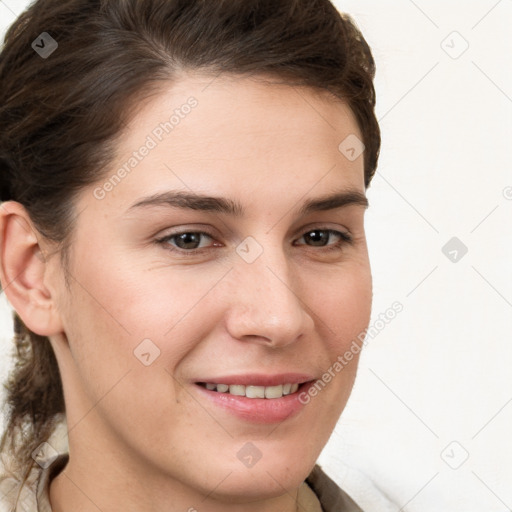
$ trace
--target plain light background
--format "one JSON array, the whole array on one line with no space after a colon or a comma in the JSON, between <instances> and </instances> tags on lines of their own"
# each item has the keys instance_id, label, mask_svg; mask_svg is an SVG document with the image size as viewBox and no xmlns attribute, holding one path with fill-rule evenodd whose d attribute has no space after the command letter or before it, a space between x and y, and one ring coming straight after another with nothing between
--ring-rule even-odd
<instances>
[{"instance_id":1,"label":"plain light background","mask_svg":"<svg viewBox=\"0 0 512 512\"><path fill-rule=\"evenodd\" d=\"M373 323L397 300L404 309L372 338L364 349L353 394L319 462L342 485L341 462L362 471L397 504L396 509L411 512L451 511L500 512L512 509L512 376L512 180L511 161L512 131L512 0L482 0L474 1L353 0L336 2L338 9L352 15L372 48L377 64L377 111L383 139L379 168L368 192L367 232L374 279ZM4 379L10 362L11 315L2 293L0 313L0 377ZM0 33L4 31L29 2L12 0L0 0Z\"/></svg>"}]
</instances>

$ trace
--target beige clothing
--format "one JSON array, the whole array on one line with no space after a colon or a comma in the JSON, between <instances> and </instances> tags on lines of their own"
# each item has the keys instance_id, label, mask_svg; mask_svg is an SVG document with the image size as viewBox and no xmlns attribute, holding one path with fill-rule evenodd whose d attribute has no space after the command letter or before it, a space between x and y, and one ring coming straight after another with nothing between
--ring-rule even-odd
<instances>
[{"instance_id":1,"label":"beige clothing","mask_svg":"<svg viewBox=\"0 0 512 512\"><path fill-rule=\"evenodd\" d=\"M49 499L49 483L66 465L69 459L67 451L67 438L65 430L65 422L61 422L49 441L50 450L43 450L34 462L25 483L20 487L19 483L12 478L7 478L0 482L0 512L52 512ZM327 476L317 464L299 489L298 500L298 509L302 512L362 512L358 505Z\"/></svg>"}]
</instances>

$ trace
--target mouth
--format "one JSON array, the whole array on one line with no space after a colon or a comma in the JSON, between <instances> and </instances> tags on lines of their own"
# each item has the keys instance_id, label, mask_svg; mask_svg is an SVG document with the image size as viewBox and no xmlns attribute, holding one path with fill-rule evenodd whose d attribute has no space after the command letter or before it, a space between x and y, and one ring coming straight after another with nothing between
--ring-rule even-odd
<instances>
[{"instance_id":1,"label":"mouth","mask_svg":"<svg viewBox=\"0 0 512 512\"><path fill-rule=\"evenodd\" d=\"M316 380L309 375L289 374L266 376L251 375L211 378L195 382L195 388L206 404L220 412L226 412L238 419L252 423L273 423L285 421L297 415L305 406L305 402L300 400L301 393L307 390Z\"/></svg>"},{"instance_id":2,"label":"mouth","mask_svg":"<svg viewBox=\"0 0 512 512\"><path fill-rule=\"evenodd\" d=\"M208 383L199 382L198 385L215 392L220 393L225 393L236 396L241 396L254 399L278 399L291 394L296 393L299 387L299 383L288 383L271 386L245 385L237 384L213 383L206 382Z\"/></svg>"}]
</instances>

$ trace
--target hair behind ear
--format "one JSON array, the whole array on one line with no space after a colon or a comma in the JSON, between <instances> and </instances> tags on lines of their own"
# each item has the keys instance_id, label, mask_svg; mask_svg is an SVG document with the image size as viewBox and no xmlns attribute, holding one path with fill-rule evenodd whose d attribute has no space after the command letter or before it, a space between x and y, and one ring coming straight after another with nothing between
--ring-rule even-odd
<instances>
[{"instance_id":1,"label":"hair behind ear","mask_svg":"<svg viewBox=\"0 0 512 512\"><path fill-rule=\"evenodd\" d=\"M54 428L54 418L57 413L63 413L65 409L63 393L59 369L52 347L48 338L31 332L25 325L17 313L13 311L14 327L14 356L15 363L4 386L8 391L5 410L6 416L6 428L0 443L0 452L8 454L12 460L9 461L10 471L17 473L25 468L33 450L47 440Z\"/></svg>"}]
</instances>

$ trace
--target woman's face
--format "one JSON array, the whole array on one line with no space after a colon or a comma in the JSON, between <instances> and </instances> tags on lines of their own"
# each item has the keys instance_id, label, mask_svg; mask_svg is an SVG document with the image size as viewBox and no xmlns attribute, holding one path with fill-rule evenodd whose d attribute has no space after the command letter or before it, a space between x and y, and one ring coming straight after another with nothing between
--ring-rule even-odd
<instances>
[{"instance_id":1,"label":"woman's face","mask_svg":"<svg viewBox=\"0 0 512 512\"><path fill-rule=\"evenodd\" d=\"M77 219L71 248L67 289L59 267L52 274L64 331L52 337L64 381L71 453L74 466L111 468L123 468L123 475L135 475L156 493L170 479L206 495L241 500L280 494L299 485L312 468L348 399L356 373L358 350L348 364L344 355L368 324L371 304L371 278L364 228L364 180L359 129L350 108L323 93L244 78L187 76L143 105L120 138L116 158L103 180L83 190L77 201ZM229 393L214 384L234 385ZM319 378L316 393L309 388Z\"/></svg>"}]
</instances>

